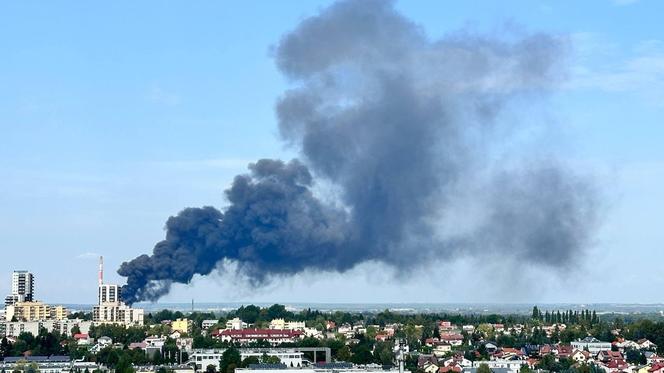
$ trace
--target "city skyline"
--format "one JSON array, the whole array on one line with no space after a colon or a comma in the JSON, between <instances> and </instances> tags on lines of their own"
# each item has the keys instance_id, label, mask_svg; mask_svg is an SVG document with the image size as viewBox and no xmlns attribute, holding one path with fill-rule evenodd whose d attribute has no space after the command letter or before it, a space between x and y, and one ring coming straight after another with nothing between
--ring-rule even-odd
<instances>
[{"instance_id":1,"label":"city skyline","mask_svg":"<svg viewBox=\"0 0 664 373\"><path fill-rule=\"evenodd\" d=\"M164 236L164 221L187 206L227 206L223 194L236 174L245 173L247 164L263 157L291 159L297 152L283 145L276 132L275 101L291 86L276 68L272 50L283 35L332 1L276 4L237 3L230 13L224 6L212 3L164 8L150 2L132 5L133 13L127 16L124 6L108 5L99 10L73 5L0 4L0 32L21 37L0 41L0 50L11 57L0 62L0 127L5 135L0 145L0 177L7 181L0 186L0 242L5 256L0 263L0 294L10 294L12 270L25 268L37 277L39 300L55 303L95 303L98 256L105 256L108 282L122 284L124 279L115 272L123 262L150 251ZM369 262L343 274L312 272L281 278L256 290L229 273L194 279L192 285L176 285L163 302L301 302L439 302L598 303L602 302L661 303L664 299L651 290L664 286L664 277L647 274L654 264L664 259L664 234L659 227L664 204L664 151L659 143L664 136L661 120L664 109L664 33L656 16L664 12L664 4L653 1L606 1L583 2L513 1L504 6L398 1L394 6L433 39L463 30L489 32L542 32L560 36L569 42L567 79L547 100L544 119L531 113L508 113L506 119L551 121L533 134L529 146L560 155L574 170L593 175L606 202L602 209L599 229L578 267L559 275L522 265L506 274L502 263L464 258L450 262L444 258L415 274ZM148 16L154 21L148 28L142 21Z\"/></svg>"}]
</instances>

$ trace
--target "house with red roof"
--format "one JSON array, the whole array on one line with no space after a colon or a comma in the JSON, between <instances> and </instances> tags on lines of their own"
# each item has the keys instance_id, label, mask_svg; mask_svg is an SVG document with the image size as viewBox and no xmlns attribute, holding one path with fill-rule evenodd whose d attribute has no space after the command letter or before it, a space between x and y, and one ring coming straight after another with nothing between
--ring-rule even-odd
<instances>
[{"instance_id":1,"label":"house with red roof","mask_svg":"<svg viewBox=\"0 0 664 373\"><path fill-rule=\"evenodd\" d=\"M376 334L375 339L375 340L379 342L383 342L387 341L390 337L390 335L383 333Z\"/></svg>"},{"instance_id":2,"label":"house with red roof","mask_svg":"<svg viewBox=\"0 0 664 373\"><path fill-rule=\"evenodd\" d=\"M449 344L453 346L459 346L463 344L463 339L464 339L463 335L456 333L450 333L452 334L447 334L441 335L440 340L440 342L443 342Z\"/></svg>"},{"instance_id":3,"label":"house with red roof","mask_svg":"<svg viewBox=\"0 0 664 373\"><path fill-rule=\"evenodd\" d=\"M438 373L460 373L464 370L463 369L461 366L454 364L452 365L440 367L438 370Z\"/></svg>"},{"instance_id":4,"label":"house with red roof","mask_svg":"<svg viewBox=\"0 0 664 373\"><path fill-rule=\"evenodd\" d=\"M649 373L664 373L664 363L657 363L653 365L652 365L648 370Z\"/></svg>"},{"instance_id":5,"label":"house with red roof","mask_svg":"<svg viewBox=\"0 0 664 373\"><path fill-rule=\"evenodd\" d=\"M92 344L94 340L89 335L89 334L82 333L78 333L73 336L79 346L87 346Z\"/></svg>"}]
</instances>

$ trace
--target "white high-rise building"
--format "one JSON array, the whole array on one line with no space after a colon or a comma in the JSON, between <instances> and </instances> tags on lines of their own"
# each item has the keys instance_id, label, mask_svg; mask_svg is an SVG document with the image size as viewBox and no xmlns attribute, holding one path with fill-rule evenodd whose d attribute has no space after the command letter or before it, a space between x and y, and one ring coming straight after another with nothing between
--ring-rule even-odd
<instances>
[{"instance_id":1,"label":"white high-rise building","mask_svg":"<svg viewBox=\"0 0 664 373\"><path fill-rule=\"evenodd\" d=\"M132 308L121 301L121 286L113 284L105 284L103 280L103 257L100 257L99 269L98 298L98 305L93 307L93 321L96 323L108 323L143 326L144 318L144 310Z\"/></svg>"},{"instance_id":2,"label":"white high-rise building","mask_svg":"<svg viewBox=\"0 0 664 373\"><path fill-rule=\"evenodd\" d=\"M32 273L24 270L13 271L12 278L12 283L11 294L5 298L5 307L10 306L19 302L32 302L34 299L34 277Z\"/></svg>"}]
</instances>

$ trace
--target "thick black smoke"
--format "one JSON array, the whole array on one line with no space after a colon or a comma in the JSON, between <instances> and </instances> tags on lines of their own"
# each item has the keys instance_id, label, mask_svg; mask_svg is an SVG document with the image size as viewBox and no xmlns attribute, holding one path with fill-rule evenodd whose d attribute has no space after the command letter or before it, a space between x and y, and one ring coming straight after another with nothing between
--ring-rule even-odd
<instances>
[{"instance_id":1,"label":"thick black smoke","mask_svg":"<svg viewBox=\"0 0 664 373\"><path fill-rule=\"evenodd\" d=\"M277 275L289 275L312 269L344 271L370 259L391 265L412 267L434 258L471 255L495 254L517 256L523 262L558 268L568 267L588 243L595 220L595 200L591 185L553 162L531 165L513 173L491 164L491 153L505 138L494 134L499 112L512 101L526 102L554 88L560 80L564 42L543 34L507 38L488 37L462 32L430 41L420 28L395 11L390 1L366 0L339 2L303 22L281 40L274 53L278 67L295 84L277 103L280 133L285 140L301 152L302 161L261 160L250 166L251 174L238 176L226 194L231 206L222 212L210 207L187 209L168 220L166 239L156 245L152 256L145 255L123 264L118 272L129 279L123 293L127 301L155 300L167 292L172 282L188 283L195 274L207 275L223 260L233 260L255 285ZM480 180L485 191L473 199L483 213L471 230L461 234L440 234L439 218L457 204L456 195ZM314 195L312 173L322 182L338 189L338 205L323 202ZM496 177L477 178L489 168Z\"/></svg>"}]
</instances>

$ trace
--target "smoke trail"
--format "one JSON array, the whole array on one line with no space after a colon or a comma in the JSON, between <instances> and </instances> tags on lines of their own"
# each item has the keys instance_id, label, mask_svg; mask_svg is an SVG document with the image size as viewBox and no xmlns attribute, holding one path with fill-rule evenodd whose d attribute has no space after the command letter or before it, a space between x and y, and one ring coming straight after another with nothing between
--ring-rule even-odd
<instances>
[{"instance_id":1,"label":"smoke trail","mask_svg":"<svg viewBox=\"0 0 664 373\"><path fill-rule=\"evenodd\" d=\"M158 298L167 292L172 282L188 283L194 274L208 275L222 259L234 260L256 285L275 275L291 275L309 269L345 271L364 261L375 260L391 265L411 267L436 257L466 254L479 255L499 252L522 257L523 261L556 268L566 267L587 244L594 225L595 197L588 182L551 162L516 174L503 170L484 187L491 192L480 197L487 218L466 235L441 237L434 222L454 201L455 195L483 168L495 142L491 129L503 107L515 99L534 98L556 87L562 73L564 46L557 38L543 34L527 35L511 41L459 32L439 40L429 40L419 27L395 11L390 1L342 1L307 19L281 39L274 53L278 67L294 84L278 101L279 130L284 140L300 151L302 161L261 160L250 166L250 174L237 177L226 194L231 206L223 212L211 208L187 209L168 220L166 239L156 245L152 256L142 256L123 264L118 272L129 279L123 293L128 302ZM340 189L339 206L322 202L312 193L313 176Z\"/></svg>"}]
</instances>

